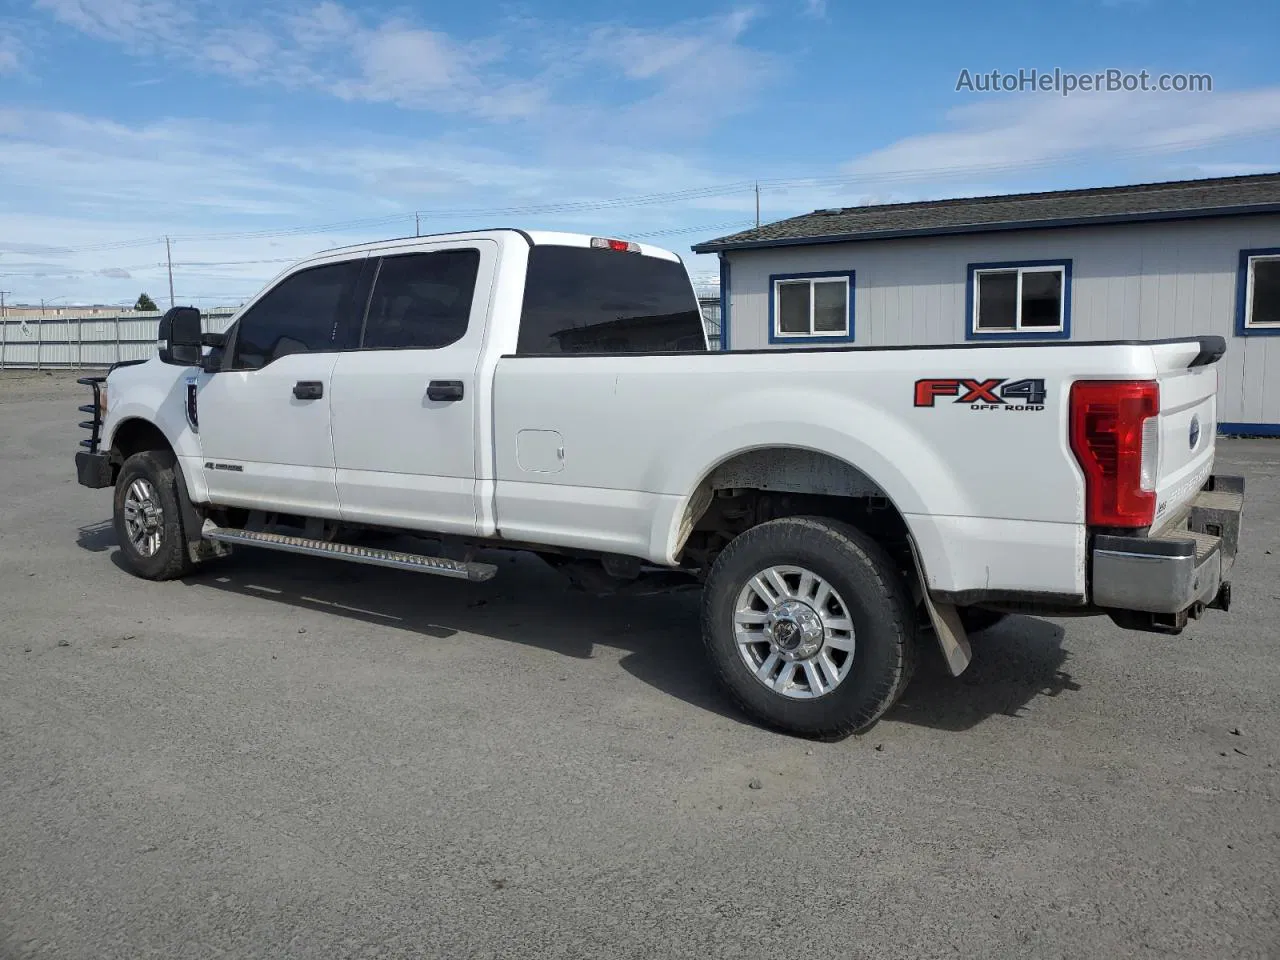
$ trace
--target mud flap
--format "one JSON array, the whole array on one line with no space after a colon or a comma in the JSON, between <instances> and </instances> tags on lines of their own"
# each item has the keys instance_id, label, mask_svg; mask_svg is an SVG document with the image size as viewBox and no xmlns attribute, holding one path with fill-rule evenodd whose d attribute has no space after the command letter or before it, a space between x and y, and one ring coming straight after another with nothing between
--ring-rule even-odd
<instances>
[{"instance_id":1,"label":"mud flap","mask_svg":"<svg viewBox=\"0 0 1280 960\"><path fill-rule=\"evenodd\" d=\"M189 557L194 564L229 555L233 549L227 544L205 539L202 535L203 519L196 509L190 498L180 462L174 457L173 467L177 484L177 494L180 507L181 523Z\"/></svg>"},{"instance_id":2,"label":"mud flap","mask_svg":"<svg viewBox=\"0 0 1280 960\"><path fill-rule=\"evenodd\" d=\"M930 596L924 570L914 540L909 537L910 548L920 587L921 597L938 640L940 649L952 675L959 676L970 665L972 654L966 631L960 621L957 608L952 604L934 602Z\"/></svg>"}]
</instances>

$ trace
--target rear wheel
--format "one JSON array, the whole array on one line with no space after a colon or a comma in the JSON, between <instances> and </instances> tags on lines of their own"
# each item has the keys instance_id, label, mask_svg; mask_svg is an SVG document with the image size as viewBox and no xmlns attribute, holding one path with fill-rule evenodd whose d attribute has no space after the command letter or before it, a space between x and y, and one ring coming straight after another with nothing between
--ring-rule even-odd
<instances>
[{"instance_id":1,"label":"rear wheel","mask_svg":"<svg viewBox=\"0 0 1280 960\"><path fill-rule=\"evenodd\" d=\"M778 729L807 736L837 737L867 729L896 701L909 679L914 660L915 619L908 588L895 564L878 544L856 528L824 518L795 517L769 521L735 538L716 559L704 589L703 636L714 670L731 697L751 716Z\"/></svg>"},{"instance_id":2,"label":"rear wheel","mask_svg":"<svg viewBox=\"0 0 1280 960\"><path fill-rule=\"evenodd\" d=\"M154 580L174 579L187 573L193 568L182 524L173 456L166 451L152 450L131 455L122 465L115 485L113 518L115 530L125 565L129 571L142 578Z\"/></svg>"}]
</instances>

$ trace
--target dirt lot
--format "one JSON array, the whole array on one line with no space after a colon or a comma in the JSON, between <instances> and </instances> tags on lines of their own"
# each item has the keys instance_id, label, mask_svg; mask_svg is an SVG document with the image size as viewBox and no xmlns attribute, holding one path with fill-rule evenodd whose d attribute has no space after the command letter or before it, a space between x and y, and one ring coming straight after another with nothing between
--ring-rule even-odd
<instances>
[{"instance_id":1,"label":"dirt lot","mask_svg":"<svg viewBox=\"0 0 1280 960\"><path fill-rule=\"evenodd\" d=\"M1072 957L1280 957L1280 748L1280 442L1222 442L1219 469L1246 473L1250 485L1233 612L1212 614L1177 638L1123 633L1102 619L1051 622L1022 617L978 637L972 669L957 680L928 658L900 706L867 736L829 745L790 739L747 724L715 694L699 657L695 597L600 600L571 593L532 557L505 563L498 579L481 585L279 555L243 553L184 582L157 584L131 578L115 564L109 494L74 484L78 390L65 376L0 378L0 958L307 957Z\"/></svg>"}]
</instances>

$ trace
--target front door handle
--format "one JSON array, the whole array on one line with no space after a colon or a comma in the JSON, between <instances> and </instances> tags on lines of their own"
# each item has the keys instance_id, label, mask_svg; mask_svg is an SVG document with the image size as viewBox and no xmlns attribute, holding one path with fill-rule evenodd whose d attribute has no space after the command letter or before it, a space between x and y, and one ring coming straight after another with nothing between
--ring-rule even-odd
<instances>
[{"instance_id":1,"label":"front door handle","mask_svg":"<svg viewBox=\"0 0 1280 960\"><path fill-rule=\"evenodd\" d=\"M427 394L428 399L432 401L449 402L461 400L464 395L464 386L462 381L454 380L434 380L429 383Z\"/></svg>"},{"instance_id":2,"label":"front door handle","mask_svg":"<svg viewBox=\"0 0 1280 960\"><path fill-rule=\"evenodd\" d=\"M296 399L303 400L313 400L323 398L323 383L320 381L297 381L293 388L293 395Z\"/></svg>"}]
</instances>

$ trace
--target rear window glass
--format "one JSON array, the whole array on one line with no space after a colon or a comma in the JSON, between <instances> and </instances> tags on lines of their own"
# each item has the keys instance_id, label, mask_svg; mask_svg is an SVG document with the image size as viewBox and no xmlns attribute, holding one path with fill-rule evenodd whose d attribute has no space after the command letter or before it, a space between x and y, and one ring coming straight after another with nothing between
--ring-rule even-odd
<instances>
[{"instance_id":1,"label":"rear window glass","mask_svg":"<svg viewBox=\"0 0 1280 960\"><path fill-rule=\"evenodd\" d=\"M705 352L706 346L700 310L683 266L678 262L635 254L591 248L544 245L534 247L530 253L518 343L519 354L690 352Z\"/></svg>"},{"instance_id":2,"label":"rear window glass","mask_svg":"<svg viewBox=\"0 0 1280 960\"><path fill-rule=\"evenodd\" d=\"M467 330L480 259L479 251L473 248L393 256L382 259L369 305L363 340L363 349L438 348L454 343L463 337Z\"/></svg>"}]
</instances>

